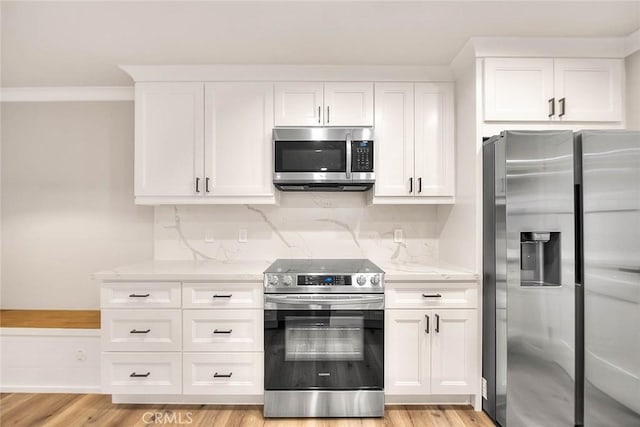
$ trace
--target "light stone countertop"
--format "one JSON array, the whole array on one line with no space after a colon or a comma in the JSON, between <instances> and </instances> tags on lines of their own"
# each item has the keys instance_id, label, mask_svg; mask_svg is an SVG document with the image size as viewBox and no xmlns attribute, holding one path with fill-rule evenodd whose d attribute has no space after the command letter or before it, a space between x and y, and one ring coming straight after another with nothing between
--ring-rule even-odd
<instances>
[{"instance_id":1,"label":"light stone countertop","mask_svg":"<svg viewBox=\"0 0 640 427\"><path fill-rule=\"evenodd\" d=\"M108 270L101 271L93 274L93 279L100 281L205 281L209 280L218 281L230 280L237 281L252 281L261 282L263 278L263 273L273 261L266 260L254 260L225 262L212 260L202 261L166 261L156 260L131 265L121 266ZM401 263L379 263L374 260L372 261L386 272L385 281L474 281L479 279L479 274L448 266L432 266L419 264Z\"/></svg>"}]
</instances>

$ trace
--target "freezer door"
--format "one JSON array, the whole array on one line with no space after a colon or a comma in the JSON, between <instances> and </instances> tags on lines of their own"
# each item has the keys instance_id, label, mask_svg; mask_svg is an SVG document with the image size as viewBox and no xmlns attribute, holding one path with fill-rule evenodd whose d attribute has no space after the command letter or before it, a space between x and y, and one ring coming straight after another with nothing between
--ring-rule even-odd
<instances>
[{"instance_id":1,"label":"freezer door","mask_svg":"<svg viewBox=\"0 0 640 427\"><path fill-rule=\"evenodd\" d=\"M506 375L506 425L510 427L528 426L574 426L574 369L575 365L574 338L575 293L573 135L571 131L509 131L504 133L506 160ZM500 372L501 355L497 336L496 372ZM497 313L500 313L499 289L497 285ZM502 322L498 317L496 327ZM500 404L499 393L496 402Z\"/></svg>"},{"instance_id":2,"label":"freezer door","mask_svg":"<svg viewBox=\"0 0 640 427\"><path fill-rule=\"evenodd\" d=\"M640 132L622 131L582 131L580 137L582 144L582 190L584 211L583 221L585 320L585 426L640 426Z\"/></svg>"}]
</instances>

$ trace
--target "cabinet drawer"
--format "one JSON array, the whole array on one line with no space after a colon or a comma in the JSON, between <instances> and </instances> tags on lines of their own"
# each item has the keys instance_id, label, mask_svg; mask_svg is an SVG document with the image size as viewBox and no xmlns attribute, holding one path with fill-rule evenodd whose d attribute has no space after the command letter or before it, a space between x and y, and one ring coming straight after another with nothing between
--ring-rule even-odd
<instances>
[{"instance_id":1,"label":"cabinet drawer","mask_svg":"<svg viewBox=\"0 0 640 427\"><path fill-rule=\"evenodd\" d=\"M179 308L181 304L180 282L104 282L101 287L101 307L106 308Z\"/></svg>"},{"instance_id":2,"label":"cabinet drawer","mask_svg":"<svg viewBox=\"0 0 640 427\"><path fill-rule=\"evenodd\" d=\"M406 308L477 308L477 296L478 288L476 283L426 283L396 282L394 283L387 283L387 288L385 292L385 308Z\"/></svg>"},{"instance_id":3,"label":"cabinet drawer","mask_svg":"<svg viewBox=\"0 0 640 427\"><path fill-rule=\"evenodd\" d=\"M179 351L181 347L181 310L102 310L101 316L102 328L102 350L107 351Z\"/></svg>"},{"instance_id":4,"label":"cabinet drawer","mask_svg":"<svg viewBox=\"0 0 640 427\"><path fill-rule=\"evenodd\" d=\"M262 310L248 310L183 310L183 347L185 351L215 351L224 352L247 351L263 351L263 314Z\"/></svg>"},{"instance_id":5,"label":"cabinet drawer","mask_svg":"<svg viewBox=\"0 0 640 427\"><path fill-rule=\"evenodd\" d=\"M185 308L209 308L213 307L222 309L229 308L235 309L248 308L262 308L263 304L263 284L261 283L184 283L183 288L183 299Z\"/></svg>"},{"instance_id":6,"label":"cabinet drawer","mask_svg":"<svg viewBox=\"0 0 640 427\"><path fill-rule=\"evenodd\" d=\"M185 353L183 357L183 394L261 394L263 390L263 352L254 353Z\"/></svg>"},{"instance_id":7,"label":"cabinet drawer","mask_svg":"<svg viewBox=\"0 0 640 427\"><path fill-rule=\"evenodd\" d=\"M181 353L112 353L104 352L102 356L101 370L102 374L102 392L108 394L181 394Z\"/></svg>"}]
</instances>

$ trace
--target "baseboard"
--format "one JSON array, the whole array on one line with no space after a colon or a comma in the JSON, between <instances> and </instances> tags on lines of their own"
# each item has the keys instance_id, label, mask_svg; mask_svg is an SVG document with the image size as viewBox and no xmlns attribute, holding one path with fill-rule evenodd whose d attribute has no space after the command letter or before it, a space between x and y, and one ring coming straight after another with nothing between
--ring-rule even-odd
<instances>
[{"instance_id":1,"label":"baseboard","mask_svg":"<svg viewBox=\"0 0 640 427\"><path fill-rule=\"evenodd\" d=\"M474 405L473 395L463 395L385 395L385 405L393 405L397 404L408 405L416 404L417 405L432 405L455 404Z\"/></svg>"},{"instance_id":2,"label":"baseboard","mask_svg":"<svg viewBox=\"0 0 640 427\"><path fill-rule=\"evenodd\" d=\"M0 392L50 393L100 393L100 329L61 329L39 328L0 328Z\"/></svg>"},{"instance_id":3,"label":"baseboard","mask_svg":"<svg viewBox=\"0 0 640 427\"><path fill-rule=\"evenodd\" d=\"M134 395L112 395L112 402L116 404L210 404L237 405L262 405L264 400L264 395L196 395L152 395L148 394Z\"/></svg>"}]
</instances>

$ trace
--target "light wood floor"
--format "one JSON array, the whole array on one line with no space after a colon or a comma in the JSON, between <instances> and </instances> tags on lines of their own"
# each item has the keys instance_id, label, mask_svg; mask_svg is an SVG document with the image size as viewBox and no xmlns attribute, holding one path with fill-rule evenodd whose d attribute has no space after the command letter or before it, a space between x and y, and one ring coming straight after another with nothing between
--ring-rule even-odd
<instances>
[{"instance_id":1,"label":"light wood floor","mask_svg":"<svg viewBox=\"0 0 640 427\"><path fill-rule=\"evenodd\" d=\"M135 426L246 427L260 426L277 427L391 427L437 427L460 426L489 427L494 425L484 413L475 412L470 406L387 406L384 419L263 419L261 406L174 405L134 405L112 404L110 395L54 394L30 394L6 393L0 395L0 426L23 426L27 427L46 426L72 427L79 426L98 426L129 427Z\"/></svg>"}]
</instances>

